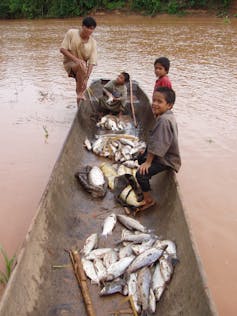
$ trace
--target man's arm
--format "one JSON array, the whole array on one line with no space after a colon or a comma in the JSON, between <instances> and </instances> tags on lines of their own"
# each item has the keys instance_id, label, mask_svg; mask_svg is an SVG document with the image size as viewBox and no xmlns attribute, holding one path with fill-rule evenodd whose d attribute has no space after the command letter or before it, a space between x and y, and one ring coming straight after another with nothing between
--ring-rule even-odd
<instances>
[{"instance_id":1,"label":"man's arm","mask_svg":"<svg viewBox=\"0 0 237 316\"><path fill-rule=\"evenodd\" d=\"M78 58L71 53L71 51L64 48L60 48L60 52L65 56L69 58L69 59L77 64L78 63L80 63L81 59Z\"/></svg>"}]
</instances>

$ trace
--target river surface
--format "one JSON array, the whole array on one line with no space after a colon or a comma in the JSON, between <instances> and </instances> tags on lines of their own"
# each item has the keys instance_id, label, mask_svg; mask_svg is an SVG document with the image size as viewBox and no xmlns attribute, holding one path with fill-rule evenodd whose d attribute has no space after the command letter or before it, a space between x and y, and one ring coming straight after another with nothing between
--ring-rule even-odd
<instances>
[{"instance_id":1,"label":"river surface","mask_svg":"<svg viewBox=\"0 0 237 316\"><path fill-rule=\"evenodd\" d=\"M99 60L91 78L115 78L120 71L128 71L133 79L137 80L150 99L155 81L153 62L157 57L166 56L171 60L170 77L177 95L177 99L174 109L179 127L179 136L182 158L182 167L178 177L184 204L196 245L202 261L210 290L220 315L237 316L236 294L237 290L237 271L236 267L237 253L236 241L237 219L237 93L237 18L230 21L208 16L190 17L173 17L161 16L155 18L117 15L96 15L98 26L94 35L98 43ZM57 20L17 21L0 21L0 104L1 108L0 125L0 202L0 243L6 250L10 257L19 250L33 217L36 213L40 198L59 153L76 111L75 92L75 82L67 77L62 66L62 57L59 52L60 44L67 29L81 26L81 19L55 19ZM3 270L3 261L0 266Z\"/></svg>"}]
</instances>

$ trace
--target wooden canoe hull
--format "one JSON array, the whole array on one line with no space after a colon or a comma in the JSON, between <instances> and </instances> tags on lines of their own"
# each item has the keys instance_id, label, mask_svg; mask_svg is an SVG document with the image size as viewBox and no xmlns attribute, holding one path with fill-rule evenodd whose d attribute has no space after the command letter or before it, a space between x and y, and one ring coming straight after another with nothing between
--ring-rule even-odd
<instances>
[{"instance_id":1,"label":"wooden canoe hull","mask_svg":"<svg viewBox=\"0 0 237 316\"><path fill-rule=\"evenodd\" d=\"M104 199L92 199L90 195L81 188L74 176L78 168L86 164L98 164L98 157L84 149L83 143L86 136L91 137L95 131L95 122L89 119L92 109L90 100L83 103L73 122L42 198L36 215L28 232L22 248L18 256L17 265L13 272L0 304L0 316L59 315L86 315L84 304L74 275L71 266L59 269L51 269L55 265L70 265L69 255L63 250L77 247L81 248L85 239L89 234L100 231L102 222L101 216L109 210L119 213L123 213L121 206L115 203L112 193L108 191ZM175 176L172 172L158 174L152 181L153 195L159 199L159 206L142 214L138 218L143 224L152 229L164 239L170 239L176 242L178 255L180 262L176 267L172 280L157 307L156 315L169 316L175 315L208 316L216 313L208 291L200 262L193 243L180 195L178 185ZM128 305L119 305L124 298L120 295L100 298L98 294L99 290L96 285L89 285L93 303L96 311L96 315L108 315L112 311L127 308ZM138 85L134 85L135 103L136 114L139 122L142 122L145 132L149 126L151 115L148 99ZM97 82L91 87L96 95Z\"/></svg>"}]
</instances>

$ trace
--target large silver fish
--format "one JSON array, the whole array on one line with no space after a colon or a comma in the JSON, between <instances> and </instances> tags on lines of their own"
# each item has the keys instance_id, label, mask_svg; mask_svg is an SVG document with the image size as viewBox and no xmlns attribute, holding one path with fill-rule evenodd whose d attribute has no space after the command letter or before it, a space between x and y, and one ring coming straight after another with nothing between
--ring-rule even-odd
<instances>
[{"instance_id":1,"label":"large silver fish","mask_svg":"<svg viewBox=\"0 0 237 316\"><path fill-rule=\"evenodd\" d=\"M138 234L131 234L126 236L121 239L122 242L125 241L133 242L134 244L138 243L136 244L142 243L142 242L151 240L154 237L150 234L145 233L142 233ZM147 249L151 247L151 246L147 248Z\"/></svg>"},{"instance_id":2,"label":"large silver fish","mask_svg":"<svg viewBox=\"0 0 237 316\"><path fill-rule=\"evenodd\" d=\"M132 245L130 242L129 244L125 246L120 248L119 251L119 258L121 259L125 257L127 257L133 254Z\"/></svg>"},{"instance_id":3,"label":"large silver fish","mask_svg":"<svg viewBox=\"0 0 237 316\"><path fill-rule=\"evenodd\" d=\"M154 292L156 300L157 301L159 301L165 289L165 285L166 285L165 281L161 273L160 265L159 262L155 265L155 269L152 278L152 288Z\"/></svg>"},{"instance_id":4,"label":"large silver fish","mask_svg":"<svg viewBox=\"0 0 237 316\"><path fill-rule=\"evenodd\" d=\"M145 267L140 270L139 270L137 279L138 289L138 296L140 303L141 301L142 308L142 312L148 312L149 308L149 299L151 283L151 273L149 268Z\"/></svg>"},{"instance_id":5,"label":"large silver fish","mask_svg":"<svg viewBox=\"0 0 237 316\"><path fill-rule=\"evenodd\" d=\"M93 262L82 257L81 261L83 266L83 268L87 277L91 279L92 283L99 284L100 282L96 272L95 269Z\"/></svg>"},{"instance_id":6,"label":"large silver fish","mask_svg":"<svg viewBox=\"0 0 237 316\"><path fill-rule=\"evenodd\" d=\"M132 296L135 308L138 313L140 313L141 309L141 307L138 301L138 292L137 287L138 289L137 280L137 275L136 273L132 273L129 275L128 282L128 295L131 296Z\"/></svg>"},{"instance_id":7,"label":"large silver fish","mask_svg":"<svg viewBox=\"0 0 237 316\"><path fill-rule=\"evenodd\" d=\"M116 215L113 213L111 214L107 217L106 218L104 222L103 227L102 236L108 237L106 236L109 234L111 234L113 229L114 229L115 225L116 225L117 219Z\"/></svg>"},{"instance_id":8,"label":"large silver fish","mask_svg":"<svg viewBox=\"0 0 237 316\"><path fill-rule=\"evenodd\" d=\"M96 273L100 282L105 280L107 273L107 271L104 265L102 260L98 258L97 257L94 261L94 265Z\"/></svg>"},{"instance_id":9,"label":"large silver fish","mask_svg":"<svg viewBox=\"0 0 237 316\"><path fill-rule=\"evenodd\" d=\"M127 270L126 273L130 273L135 272L139 269L143 267L148 266L155 262L160 258L163 253L163 250L156 248L151 248L147 250L146 250L136 257Z\"/></svg>"},{"instance_id":10,"label":"large silver fish","mask_svg":"<svg viewBox=\"0 0 237 316\"><path fill-rule=\"evenodd\" d=\"M169 259L170 258L173 265L174 265L179 262L179 260L177 256L176 246L174 242L170 240L161 240L161 245L165 248L165 252L169 255Z\"/></svg>"},{"instance_id":11,"label":"large silver fish","mask_svg":"<svg viewBox=\"0 0 237 316\"><path fill-rule=\"evenodd\" d=\"M118 262L119 257L117 252L116 251L112 249L112 250L106 253L105 254L103 258L103 262L106 268L108 269L111 265L112 264L116 262L117 260Z\"/></svg>"},{"instance_id":12,"label":"large silver fish","mask_svg":"<svg viewBox=\"0 0 237 316\"><path fill-rule=\"evenodd\" d=\"M86 256L95 248L97 247L98 241L98 234L96 233L92 234L86 239L84 246L82 250L82 253Z\"/></svg>"},{"instance_id":13,"label":"large silver fish","mask_svg":"<svg viewBox=\"0 0 237 316\"><path fill-rule=\"evenodd\" d=\"M121 224L122 224L127 228L131 230L137 230L142 232L145 233L148 231L146 227L145 227L138 221L128 216L119 214L118 216L117 214L117 218Z\"/></svg>"},{"instance_id":14,"label":"large silver fish","mask_svg":"<svg viewBox=\"0 0 237 316\"><path fill-rule=\"evenodd\" d=\"M102 117L100 121L96 124L97 126L102 128L115 131L124 130L125 127L122 121L117 117L109 114Z\"/></svg>"},{"instance_id":15,"label":"large silver fish","mask_svg":"<svg viewBox=\"0 0 237 316\"><path fill-rule=\"evenodd\" d=\"M104 175L102 171L99 167L95 166L93 166L90 171L88 175L88 179L90 184L94 186L103 186L105 182Z\"/></svg>"},{"instance_id":16,"label":"large silver fish","mask_svg":"<svg viewBox=\"0 0 237 316\"><path fill-rule=\"evenodd\" d=\"M115 281L107 283L106 284L102 289L100 292L100 296L110 295L112 294L119 293L124 294L123 289L125 285L125 281L120 279Z\"/></svg>"},{"instance_id":17,"label":"large silver fish","mask_svg":"<svg viewBox=\"0 0 237 316\"><path fill-rule=\"evenodd\" d=\"M149 306L148 309L151 314L154 314L156 310L156 300L155 295L152 289L153 288L150 288L149 299L149 304L148 302Z\"/></svg>"},{"instance_id":18,"label":"large silver fish","mask_svg":"<svg viewBox=\"0 0 237 316\"><path fill-rule=\"evenodd\" d=\"M91 260L93 260L97 258L103 258L104 255L108 252L112 250L112 248L97 248L99 249L95 249L88 253L86 257L86 259Z\"/></svg>"},{"instance_id":19,"label":"large silver fish","mask_svg":"<svg viewBox=\"0 0 237 316\"><path fill-rule=\"evenodd\" d=\"M111 265L107 270L107 276L106 280L109 281L110 281L122 275L134 259L136 257L132 255L131 256L123 258L116 262Z\"/></svg>"},{"instance_id":20,"label":"large silver fish","mask_svg":"<svg viewBox=\"0 0 237 316\"><path fill-rule=\"evenodd\" d=\"M142 242L142 244L138 244L134 245L131 246L132 250L135 254L135 255L139 255L146 250L150 249L153 246L155 239L152 237L147 241ZM143 235L142 233L141 235Z\"/></svg>"},{"instance_id":21,"label":"large silver fish","mask_svg":"<svg viewBox=\"0 0 237 316\"><path fill-rule=\"evenodd\" d=\"M173 266L171 260L172 259L167 256L163 255L159 260L161 273L166 283L168 283L170 280L172 276L173 272Z\"/></svg>"},{"instance_id":22,"label":"large silver fish","mask_svg":"<svg viewBox=\"0 0 237 316\"><path fill-rule=\"evenodd\" d=\"M103 155L100 153L103 153L103 149L106 144L107 140L106 138L101 137L96 140L95 141L92 145L92 150L95 154L99 155Z\"/></svg>"}]
</instances>

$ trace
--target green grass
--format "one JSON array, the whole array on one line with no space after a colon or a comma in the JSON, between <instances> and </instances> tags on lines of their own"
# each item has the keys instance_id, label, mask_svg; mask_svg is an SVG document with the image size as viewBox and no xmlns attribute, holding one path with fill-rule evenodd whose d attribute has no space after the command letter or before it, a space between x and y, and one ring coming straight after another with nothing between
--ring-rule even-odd
<instances>
[{"instance_id":1,"label":"green grass","mask_svg":"<svg viewBox=\"0 0 237 316\"><path fill-rule=\"evenodd\" d=\"M14 264L16 256L15 255L11 258L8 258L8 256L6 252L0 244L0 253L2 256L4 260L5 268L5 272L1 271L0 272L0 283L5 284L7 284L10 277L11 273L13 269Z\"/></svg>"}]
</instances>

